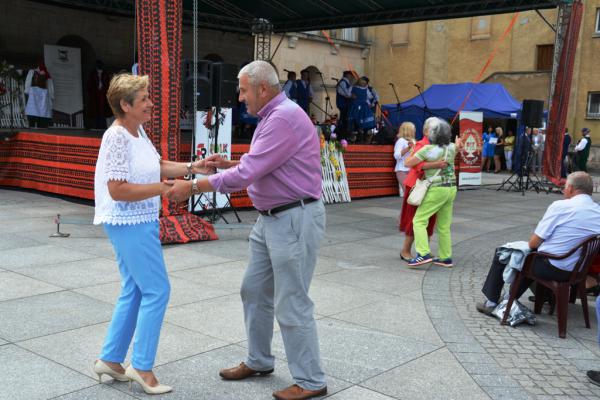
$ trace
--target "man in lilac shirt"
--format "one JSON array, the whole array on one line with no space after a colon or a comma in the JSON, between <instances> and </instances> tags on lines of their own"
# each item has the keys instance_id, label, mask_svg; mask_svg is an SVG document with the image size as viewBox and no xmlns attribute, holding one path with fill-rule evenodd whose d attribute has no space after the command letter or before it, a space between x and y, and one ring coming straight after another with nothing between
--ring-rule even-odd
<instances>
[{"instance_id":1,"label":"man in lilac shirt","mask_svg":"<svg viewBox=\"0 0 600 400\"><path fill-rule=\"evenodd\" d=\"M281 91L276 71L268 62L255 61L243 67L238 76L240 93L239 100L245 102L249 113L260 117L249 151L238 161L223 160L216 155L207 158L207 165L226 170L201 180L176 181L169 195L173 200L182 200L194 193L217 191L229 193L247 188L248 194L260 215L250 234L250 251L249 264L243 280L241 290L248 341L248 358L238 366L220 371L220 376L228 381L273 373L274 363L271 347L275 315L280 326L290 372L296 384L272 394L280 400L306 399L327 394L325 377L321 365L316 325L313 315L314 306L308 294L317 258L317 252L325 231L325 210L321 199L321 184L320 143L314 126L305 112Z\"/></svg>"}]
</instances>

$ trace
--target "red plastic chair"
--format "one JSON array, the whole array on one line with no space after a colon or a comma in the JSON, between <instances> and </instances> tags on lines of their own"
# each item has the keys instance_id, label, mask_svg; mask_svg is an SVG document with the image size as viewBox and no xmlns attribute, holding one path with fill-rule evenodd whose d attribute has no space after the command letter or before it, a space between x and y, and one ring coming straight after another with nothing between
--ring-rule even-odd
<instances>
[{"instance_id":1,"label":"red plastic chair","mask_svg":"<svg viewBox=\"0 0 600 400\"><path fill-rule=\"evenodd\" d=\"M560 338L566 338L567 316L569 297L571 287L575 288L581 300L586 328L590 328L586 289L585 282L589 267L594 259L600 253L600 235L594 235L589 237L565 254L560 256L542 252L531 252L526 259L522 271L517 274L510 288L509 300L501 324L505 325L522 280L528 278L536 282L536 291L534 312L540 315L544 300L543 291L549 289L554 293L557 309L558 333ZM568 281L562 282L541 279L536 277L532 274L532 269L533 263L536 257L544 257L551 260L557 260L564 259L575 253L578 249L582 249L580 255L577 261Z\"/></svg>"}]
</instances>

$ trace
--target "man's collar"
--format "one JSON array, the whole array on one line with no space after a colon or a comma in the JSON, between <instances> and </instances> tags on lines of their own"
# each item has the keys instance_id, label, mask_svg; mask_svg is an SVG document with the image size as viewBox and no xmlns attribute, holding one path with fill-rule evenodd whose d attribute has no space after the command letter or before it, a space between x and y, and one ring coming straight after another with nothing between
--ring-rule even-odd
<instances>
[{"instance_id":1,"label":"man's collar","mask_svg":"<svg viewBox=\"0 0 600 400\"><path fill-rule=\"evenodd\" d=\"M257 115L261 118L265 117L269 114L271 110L284 101L287 97L283 91L277 95L270 100L258 113Z\"/></svg>"},{"instance_id":2,"label":"man's collar","mask_svg":"<svg viewBox=\"0 0 600 400\"><path fill-rule=\"evenodd\" d=\"M578 199L579 200L592 200L592 198L590 195L583 193L578 193L570 198L570 200Z\"/></svg>"}]
</instances>

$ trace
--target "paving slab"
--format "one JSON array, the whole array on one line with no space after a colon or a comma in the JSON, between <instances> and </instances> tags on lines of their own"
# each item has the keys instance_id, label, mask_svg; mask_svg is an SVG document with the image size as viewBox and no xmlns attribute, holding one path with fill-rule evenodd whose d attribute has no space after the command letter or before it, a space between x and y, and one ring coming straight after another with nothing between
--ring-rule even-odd
<instances>
[{"instance_id":1,"label":"paving slab","mask_svg":"<svg viewBox=\"0 0 600 400\"><path fill-rule=\"evenodd\" d=\"M107 321L111 318L113 308L109 305L79 294L70 292L57 292L30 297L0 302L0 315L2 315L2 324L0 324L0 337L14 342L42 336Z\"/></svg>"},{"instance_id":2,"label":"paving slab","mask_svg":"<svg viewBox=\"0 0 600 400\"><path fill-rule=\"evenodd\" d=\"M92 364L98 358L108 327L108 323L94 325L20 342L18 345L57 363L66 366L80 373L96 379L96 375L92 371ZM166 364L185 358L193 356L227 345L224 341L166 323L164 323L162 328L155 366ZM130 364L131 346L126 359L125 365ZM107 376L102 379L110 380Z\"/></svg>"},{"instance_id":3,"label":"paving slab","mask_svg":"<svg viewBox=\"0 0 600 400\"><path fill-rule=\"evenodd\" d=\"M390 397L374 391L358 386L353 386L328 397L328 399L335 400L393 400L394 398Z\"/></svg>"},{"instance_id":4,"label":"paving slab","mask_svg":"<svg viewBox=\"0 0 600 400\"><path fill-rule=\"evenodd\" d=\"M0 302L3 301L26 297L47 293L65 290L63 288L35 279L8 271L2 272L0 270Z\"/></svg>"},{"instance_id":5,"label":"paving slab","mask_svg":"<svg viewBox=\"0 0 600 400\"><path fill-rule=\"evenodd\" d=\"M428 398L558 399L599 398L600 389L587 382L584 370L600 365L594 305L590 302L593 329L584 328L580 304L569 306L568 339L557 339L555 316L539 315L536 326L505 327L475 311L474 304L481 299L480 290L495 247L511 239L527 239L547 206L561 196L498 192L486 188L459 192L454 210L453 241L456 267L450 270L432 266L411 270L397 256L404 237L396 228L401 199L395 196L327 206L328 229L317 264L310 294L314 300L325 372L329 374L330 398L370 400ZM124 383L97 384L90 379L89 362L97 357L119 290L118 274L111 245L100 226L66 224L63 229L73 235L64 241L48 238L55 228L51 218L58 212L70 219L91 220L94 208L31 192L0 190L0 218L4 231L0 236L0 277L12 277L0 281L0 296L13 296L0 302L0 349L13 348L45 363L44 373L56 366L89 382L82 386L58 373L58 390L47 395L70 399L101 399L147 398L137 386L132 394ZM291 384L280 334L274 333L273 348L277 358L275 374L243 382L221 382L217 370L237 364L246 357L246 338L239 288L248 259L248 229L217 228L221 240L163 247L173 290L160 342L156 370L162 382L176 386L169 398L218 400L225 399L271 399L271 392ZM28 362L16 357L22 368L10 368L1 375L18 382ZM253 210L240 213L245 224L251 224L258 214ZM49 287L67 288L67 291L43 293ZM432 253L437 251L437 235L431 238ZM39 398L35 388L26 398ZM23 203L36 205L32 210L22 208ZM496 174L483 178L499 180Z\"/></svg>"},{"instance_id":6,"label":"paving slab","mask_svg":"<svg viewBox=\"0 0 600 400\"><path fill-rule=\"evenodd\" d=\"M73 235L68 238L58 240L50 239L46 242L55 245L84 252L113 261L115 260L115 256L113 248L108 238L104 236L90 237L82 237Z\"/></svg>"},{"instance_id":7,"label":"paving slab","mask_svg":"<svg viewBox=\"0 0 600 400\"><path fill-rule=\"evenodd\" d=\"M247 261L233 261L210 266L189 269L175 272L171 275L182 279L220 289L230 294L239 293L243 277L247 267Z\"/></svg>"},{"instance_id":8,"label":"paving slab","mask_svg":"<svg viewBox=\"0 0 600 400\"><path fill-rule=\"evenodd\" d=\"M363 240L380 237L384 234L377 232L373 232L361 229L357 229L356 224L352 223L353 224L338 225L332 230L327 232L321 243L322 246L329 246L341 243L356 242L362 244Z\"/></svg>"},{"instance_id":9,"label":"paving slab","mask_svg":"<svg viewBox=\"0 0 600 400\"><path fill-rule=\"evenodd\" d=\"M125 392L126 384L122 383L106 384L93 386L93 387L80 390L54 398L53 400L132 400L137 398L130 395Z\"/></svg>"},{"instance_id":10,"label":"paving slab","mask_svg":"<svg viewBox=\"0 0 600 400\"><path fill-rule=\"evenodd\" d=\"M212 298L215 298L231 294L231 292L226 291L212 287L195 283L176 276L170 276L169 279L171 286L171 294L169 300L168 307L173 307L196 302ZM119 281L99 285L80 288L73 291L101 301L113 305L117 302L121 290Z\"/></svg>"},{"instance_id":11,"label":"paving slab","mask_svg":"<svg viewBox=\"0 0 600 400\"><path fill-rule=\"evenodd\" d=\"M216 298L176 307L170 308L165 317L166 321L178 326L182 327L232 343L240 342L246 339L246 334L244 324L242 303L239 294L235 294Z\"/></svg>"},{"instance_id":12,"label":"paving slab","mask_svg":"<svg viewBox=\"0 0 600 400\"><path fill-rule=\"evenodd\" d=\"M174 387L174 392L168 395L170 399L180 399L249 400L272 399L271 392L287 387L293 383L285 361L276 360L274 373L266 376L252 378L241 381L223 381L218 374L219 370L237 365L246 358L246 349L232 345L156 368L157 375L161 381ZM327 377L328 393L335 393L350 386L348 382L332 377ZM150 398L142 393L138 385L134 386L135 397Z\"/></svg>"},{"instance_id":13,"label":"paving slab","mask_svg":"<svg viewBox=\"0 0 600 400\"><path fill-rule=\"evenodd\" d=\"M120 282L120 275L116 262L106 258L98 257L62 263L19 268L19 273L67 289L72 289L112 282Z\"/></svg>"},{"instance_id":14,"label":"paving slab","mask_svg":"<svg viewBox=\"0 0 600 400\"><path fill-rule=\"evenodd\" d=\"M393 219L394 218L398 218L400 211L400 207L396 208L380 207L361 207L354 210L355 212L367 214L379 217L384 217ZM400 206L400 202L398 200L398 206Z\"/></svg>"},{"instance_id":15,"label":"paving slab","mask_svg":"<svg viewBox=\"0 0 600 400\"><path fill-rule=\"evenodd\" d=\"M27 247L25 252L22 248L14 248L0 251L0 257L4 269L16 271L21 268L25 268L42 265L49 265L93 258L95 257L88 253L78 251L54 245L43 245L41 246L33 246Z\"/></svg>"},{"instance_id":16,"label":"paving slab","mask_svg":"<svg viewBox=\"0 0 600 400\"><path fill-rule=\"evenodd\" d=\"M488 395L484 392L455 359L447 349L443 348L425 355L417 359L379 375L362 383L363 386L395 398L416 399L438 399L442 400L453 399L489 399Z\"/></svg>"},{"instance_id":17,"label":"paving slab","mask_svg":"<svg viewBox=\"0 0 600 400\"><path fill-rule=\"evenodd\" d=\"M17 235L13 233L0 233L0 251L5 250L21 248L33 247L42 245L42 243L36 240L31 239L23 236Z\"/></svg>"},{"instance_id":18,"label":"paving slab","mask_svg":"<svg viewBox=\"0 0 600 400\"><path fill-rule=\"evenodd\" d=\"M384 293L392 295L400 295L419 290L422 280L422 276L414 273L408 272L400 268L390 268L375 266L365 266L364 268L341 271L319 276L317 280L325 280L333 282L344 282L344 284L355 287Z\"/></svg>"},{"instance_id":19,"label":"paving slab","mask_svg":"<svg viewBox=\"0 0 600 400\"><path fill-rule=\"evenodd\" d=\"M337 377L352 383L359 383L397 366L408 362L432 351L440 347L425 342L373 330L349 323L328 318L317 320L322 362L326 374ZM280 335L275 335L273 343L274 352L281 358L285 358L285 352Z\"/></svg>"},{"instance_id":20,"label":"paving slab","mask_svg":"<svg viewBox=\"0 0 600 400\"><path fill-rule=\"evenodd\" d=\"M220 240L216 241L191 243L189 246L190 250L200 253L201 257L218 257L225 260L222 262L241 260L247 260L249 252L249 243L246 237L245 239Z\"/></svg>"},{"instance_id":21,"label":"paving slab","mask_svg":"<svg viewBox=\"0 0 600 400\"><path fill-rule=\"evenodd\" d=\"M316 276L333 272L341 271L345 269L350 269L354 267L354 264L348 261L344 260L337 260L339 259L323 256L318 256L317 263L314 274Z\"/></svg>"},{"instance_id":22,"label":"paving slab","mask_svg":"<svg viewBox=\"0 0 600 400\"><path fill-rule=\"evenodd\" d=\"M218 256L211 254L201 253L191 246L187 247L180 245L171 245L163 247L163 252L165 263L169 272L171 272L204 266L213 265L213 264L232 261L232 258L228 258L224 256ZM205 244L211 242L200 242L200 244Z\"/></svg>"},{"instance_id":23,"label":"paving slab","mask_svg":"<svg viewBox=\"0 0 600 400\"><path fill-rule=\"evenodd\" d=\"M0 346L0 375L2 379L2 390L0 394L0 400L39 400L46 399L92 386L97 383L92 379L70 369L13 345Z\"/></svg>"},{"instance_id":24,"label":"paving slab","mask_svg":"<svg viewBox=\"0 0 600 400\"><path fill-rule=\"evenodd\" d=\"M444 343L440 338L433 326L425 308L423 303L423 299L415 300L403 298L398 298L371 304L349 311L333 315L330 317L340 320L400 336L423 341L440 346Z\"/></svg>"},{"instance_id":25,"label":"paving slab","mask_svg":"<svg viewBox=\"0 0 600 400\"><path fill-rule=\"evenodd\" d=\"M320 276L313 279L310 289L309 294L315 305L315 312L325 316L337 314L379 301L383 301L392 298L392 296L384 293L367 290L329 281L321 280Z\"/></svg>"}]
</instances>

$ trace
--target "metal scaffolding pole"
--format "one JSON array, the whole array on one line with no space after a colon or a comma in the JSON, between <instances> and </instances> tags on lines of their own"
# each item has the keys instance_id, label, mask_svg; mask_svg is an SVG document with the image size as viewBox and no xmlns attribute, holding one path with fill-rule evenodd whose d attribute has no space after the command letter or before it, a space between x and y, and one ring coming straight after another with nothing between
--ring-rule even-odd
<instances>
[{"instance_id":1,"label":"metal scaffolding pole","mask_svg":"<svg viewBox=\"0 0 600 400\"><path fill-rule=\"evenodd\" d=\"M252 32L255 37L255 60L270 60L271 56L271 37L273 29L273 25L268 20L261 18L255 18L252 23Z\"/></svg>"}]
</instances>

